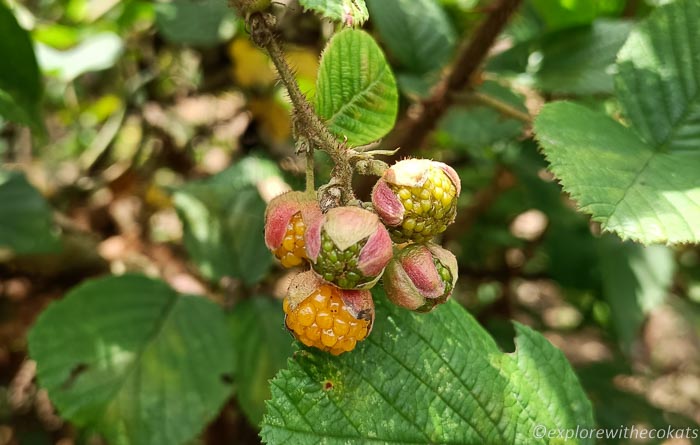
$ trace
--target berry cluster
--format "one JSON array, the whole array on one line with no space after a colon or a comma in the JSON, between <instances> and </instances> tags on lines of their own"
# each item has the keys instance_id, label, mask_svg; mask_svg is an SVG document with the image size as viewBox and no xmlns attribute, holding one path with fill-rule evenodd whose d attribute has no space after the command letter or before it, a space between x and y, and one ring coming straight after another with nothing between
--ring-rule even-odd
<instances>
[{"instance_id":1,"label":"berry cluster","mask_svg":"<svg viewBox=\"0 0 700 445\"><path fill-rule=\"evenodd\" d=\"M374 305L369 290L383 277L383 284L389 299L401 307L420 312L428 312L449 299L457 279L457 261L451 252L431 242L433 237L445 231L455 218L460 187L459 177L451 167L443 163L421 159L406 159L391 166L377 182L372 193L372 210L349 206L333 208L323 214L314 195L300 192L288 192L274 199L266 211L265 242L284 267L293 267L308 261L311 270L295 275L284 301L285 322L288 329L302 343L337 355L352 349L369 335L374 319Z\"/></svg>"}]
</instances>

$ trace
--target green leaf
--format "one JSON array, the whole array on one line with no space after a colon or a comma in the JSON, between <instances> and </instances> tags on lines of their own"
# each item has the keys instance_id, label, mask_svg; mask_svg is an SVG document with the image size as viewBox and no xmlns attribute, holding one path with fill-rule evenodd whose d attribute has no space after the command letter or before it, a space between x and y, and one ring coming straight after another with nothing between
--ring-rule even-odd
<instances>
[{"instance_id":1,"label":"green leaf","mask_svg":"<svg viewBox=\"0 0 700 445\"><path fill-rule=\"evenodd\" d=\"M632 28L632 23L626 21L596 20L591 26L558 32L546 36L541 46L542 62L536 77L537 84L543 91L558 94L575 94L579 95L596 94L611 94L614 90L612 74L617 53L623 45Z\"/></svg>"},{"instance_id":2,"label":"green leaf","mask_svg":"<svg viewBox=\"0 0 700 445\"><path fill-rule=\"evenodd\" d=\"M412 98L418 97L421 98L425 98L429 97L433 87L437 82L440 77L439 71L427 74L397 73L396 77L398 86L401 92L406 96Z\"/></svg>"},{"instance_id":3,"label":"green leaf","mask_svg":"<svg viewBox=\"0 0 700 445\"><path fill-rule=\"evenodd\" d=\"M304 8L312 10L331 20L341 22L347 26L360 26L370 17L364 0L299 0L300 5Z\"/></svg>"},{"instance_id":4,"label":"green leaf","mask_svg":"<svg viewBox=\"0 0 700 445\"><path fill-rule=\"evenodd\" d=\"M655 246L645 247L630 243L623 243L614 238L605 237L600 244L600 266L603 282L603 294L611 308L611 314L615 329L625 351L630 352L642 324L650 311L664 302L673 280L675 265L672 251L664 246Z\"/></svg>"},{"instance_id":5,"label":"green leaf","mask_svg":"<svg viewBox=\"0 0 700 445\"><path fill-rule=\"evenodd\" d=\"M481 157L486 153L485 149L491 147L498 142L510 140L520 135L524 126L523 122L504 116L492 108L484 106L452 107L440 122L439 128L443 134L437 139L441 140L441 145L454 149L462 149L468 151L470 155L476 158ZM505 87L493 81L487 81L478 88L480 93L499 100L526 114L528 109L524 106L524 99Z\"/></svg>"},{"instance_id":6,"label":"green leaf","mask_svg":"<svg viewBox=\"0 0 700 445\"><path fill-rule=\"evenodd\" d=\"M36 60L29 35L25 30L20 27L12 13L4 3L0 1L0 58L3 62L4 69L0 70L0 116L19 123L30 126L36 130L43 130L43 124L41 114L41 101L43 93L43 89Z\"/></svg>"},{"instance_id":7,"label":"green leaf","mask_svg":"<svg viewBox=\"0 0 700 445\"><path fill-rule=\"evenodd\" d=\"M658 150L642 141L634 132L601 113L567 102L556 102L545 106L535 121L534 130L550 165L550 169L561 182L565 191L578 203L580 210L592 215L592 219L601 223L604 230L617 233L620 237L646 243L676 243L700 241L700 225L693 223L700 220L700 186L697 180L697 173L700 169L700 150L667 152Z\"/></svg>"},{"instance_id":8,"label":"green leaf","mask_svg":"<svg viewBox=\"0 0 700 445\"><path fill-rule=\"evenodd\" d=\"M556 30L590 23L596 18L602 16L616 15L622 12L626 2L623 0L529 0L534 8L546 24L549 29Z\"/></svg>"},{"instance_id":9,"label":"green leaf","mask_svg":"<svg viewBox=\"0 0 700 445\"><path fill-rule=\"evenodd\" d=\"M229 318L235 349L235 363L234 380L236 384L238 402L252 425L259 425L265 411L265 403L271 396L269 380L281 369L285 366L292 353L292 338L280 321L280 316L283 312L281 303L268 297L256 297L242 302L235 306Z\"/></svg>"},{"instance_id":10,"label":"green leaf","mask_svg":"<svg viewBox=\"0 0 700 445\"><path fill-rule=\"evenodd\" d=\"M484 106L477 106L473 107L455 107L450 109L441 122L440 129L448 135L447 141L442 144L448 147L465 149L475 156L481 155L484 148L489 147L498 142L511 139L518 136L522 131L523 123L516 120L504 118L501 114L491 108Z\"/></svg>"},{"instance_id":11,"label":"green leaf","mask_svg":"<svg viewBox=\"0 0 700 445\"><path fill-rule=\"evenodd\" d=\"M451 59L456 43L456 33L443 9L435 0L369 0L368 4L373 23L377 29L390 54L398 60L401 70L418 74L424 74L441 69Z\"/></svg>"},{"instance_id":12,"label":"green leaf","mask_svg":"<svg viewBox=\"0 0 700 445\"><path fill-rule=\"evenodd\" d=\"M593 425L591 406L563 354L539 334L517 323L516 352L505 355L481 326L457 303L452 301L429 314L416 314L391 305L380 291L376 291L377 316L373 333L352 352L336 357L317 351L303 350L294 355L287 368L272 381L272 400L263 423L262 438L268 444L288 443L303 444L389 443L530 444L550 443L545 439L536 439L532 433L538 424L551 428L587 428ZM593 443L592 440L572 441L566 443Z\"/></svg>"},{"instance_id":13,"label":"green leaf","mask_svg":"<svg viewBox=\"0 0 700 445\"><path fill-rule=\"evenodd\" d=\"M156 26L165 39L174 43L204 47L213 46L232 37L235 31L235 15L232 8L228 7L226 0L169 0L171 1L156 4Z\"/></svg>"},{"instance_id":14,"label":"green leaf","mask_svg":"<svg viewBox=\"0 0 700 445\"><path fill-rule=\"evenodd\" d=\"M680 0L675 3L658 8L631 36L619 54L618 67L619 73L616 79L617 94L626 115L634 128L646 142L655 147L657 151L667 153L690 151L700 156L700 26L700 0ZM700 205L700 200L695 200L695 206Z\"/></svg>"},{"instance_id":15,"label":"green leaf","mask_svg":"<svg viewBox=\"0 0 700 445\"><path fill-rule=\"evenodd\" d=\"M536 143L527 141L522 144L522 150L511 167L517 179L516 185L512 190L504 192L502 198L491 207L503 209L500 218L483 219L483 225L508 225L515 215L531 209L538 209L546 215L546 229L542 236L539 247L533 257L524 267L525 273L545 273L554 280L563 288L565 293L581 291L597 292L600 287L599 255L598 251L599 239L592 234L588 219L570 206L568 200L562 198L561 187L553 181L543 180L541 176L542 172L547 166L545 159L538 153ZM509 206L501 206L500 201L508 198L511 193L516 194L511 198L514 202ZM478 238L478 233L473 237Z\"/></svg>"},{"instance_id":16,"label":"green leaf","mask_svg":"<svg viewBox=\"0 0 700 445\"><path fill-rule=\"evenodd\" d=\"M65 82L70 82L85 73L104 70L113 67L121 55L124 49L123 41L117 34L110 32L103 32L86 38L73 48L63 51L57 50L49 46L39 43L36 46L38 60L43 71L56 76Z\"/></svg>"},{"instance_id":17,"label":"green leaf","mask_svg":"<svg viewBox=\"0 0 700 445\"><path fill-rule=\"evenodd\" d=\"M232 391L225 378L230 374L233 361L223 313L216 305L201 297L179 295L163 282L136 275L110 277L87 282L72 290L63 300L53 303L41 315L29 335L29 354L37 363L37 377L61 415L78 426L99 432L113 445L147 444L152 445L170 445L183 443L193 438L216 414Z\"/></svg>"},{"instance_id":18,"label":"green leaf","mask_svg":"<svg viewBox=\"0 0 700 445\"><path fill-rule=\"evenodd\" d=\"M0 169L0 251L9 249L11 254L31 254L56 252L61 246L54 228L51 209L40 193L30 185L23 174L19 172Z\"/></svg>"},{"instance_id":19,"label":"green leaf","mask_svg":"<svg viewBox=\"0 0 700 445\"><path fill-rule=\"evenodd\" d=\"M331 131L340 138L347 138L348 144L352 146L363 145L381 138L391 130L395 122L398 110L398 95L395 78L381 50L370 35L363 31L347 29L338 33L332 38L324 52L321 62L317 83L316 108L320 116L325 119Z\"/></svg>"},{"instance_id":20,"label":"green leaf","mask_svg":"<svg viewBox=\"0 0 700 445\"><path fill-rule=\"evenodd\" d=\"M226 276L238 278L251 286L264 278L273 262L273 259L264 243L263 235L265 203L260 196L256 186L264 179L278 174L276 167L269 161L251 157L208 179L190 182L174 193L174 204L184 226L184 243L189 255L204 276L213 281L217 281Z\"/></svg>"},{"instance_id":21,"label":"green leaf","mask_svg":"<svg viewBox=\"0 0 700 445\"><path fill-rule=\"evenodd\" d=\"M31 37L35 43L39 42L57 49L67 49L79 43L82 31L80 28L53 23L47 24L39 24L32 30Z\"/></svg>"},{"instance_id":22,"label":"green leaf","mask_svg":"<svg viewBox=\"0 0 700 445\"><path fill-rule=\"evenodd\" d=\"M700 52L695 50L700 44L700 32L696 25L700 19L700 3L696 0L682 0L659 8L632 34L619 54L618 71L615 81L619 102L633 127L626 128L603 115L572 104L562 103L546 105L535 124L535 131L555 174L582 209L602 223L604 229L615 232L622 237L645 243L669 243L700 242L700 184L696 178L700 169Z\"/></svg>"}]
</instances>

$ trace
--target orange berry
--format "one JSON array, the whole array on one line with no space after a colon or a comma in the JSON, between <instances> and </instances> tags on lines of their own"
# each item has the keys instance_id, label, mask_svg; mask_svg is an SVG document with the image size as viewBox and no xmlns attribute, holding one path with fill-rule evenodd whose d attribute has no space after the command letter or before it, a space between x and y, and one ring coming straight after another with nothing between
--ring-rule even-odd
<instances>
[{"instance_id":1,"label":"orange berry","mask_svg":"<svg viewBox=\"0 0 700 445\"><path fill-rule=\"evenodd\" d=\"M286 317L286 325L296 338L305 345L318 348L336 355L353 350L357 342L366 339L374 315L373 306L371 302L371 294L367 291L344 291L332 285L319 280L318 285L314 285L312 292L299 302L298 295L294 297L286 296L283 306ZM362 306L362 314L366 317L368 313L370 318L357 318L358 311L357 304ZM344 292L347 293L347 300L344 300Z\"/></svg>"},{"instance_id":2,"label":"orange berry","mask_svg":"<svg viewBox=\"0 0 700 445\"><path fill-rule=\"evenodd\" d=\"M317 312L316 322L320 328L325 329L330 329L333 324L333 316L329 311L325 310Z\"/></svg>"},{"instance_id":3,"label":"orange berry","mask_svg":"<svg viewBox=\"0 0 700 445\"><path fill-rule=\"evenodd\" d=\"M305 225L300 212L293 216L287 226L286 232L281 245L274 252L275 256L279 259L283 266L287 268L300 265L304 260L308 258L305 247L304 235L305 231Z\"/></svg>"}]
</instances>

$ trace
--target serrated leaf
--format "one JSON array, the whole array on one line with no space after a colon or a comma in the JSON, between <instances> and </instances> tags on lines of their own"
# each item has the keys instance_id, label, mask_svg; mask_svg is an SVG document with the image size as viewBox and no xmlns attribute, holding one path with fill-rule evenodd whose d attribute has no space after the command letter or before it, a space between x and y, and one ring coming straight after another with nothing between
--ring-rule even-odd
<instances>
[{"instance_id":1,"label":"serrated leaf","mask_svg":"<svg viewBox=\"0 0 700 445\"><path fill-rule=\"evenodd\" d=\"M4 3L0 1L0 60L3 60L4 69L0 70L0 116L19 123L30 126L36 130L43 130L43 125L40 106L43 93L43 89L35 56L28 33L20 27L12 13Z\"/></svg>"},{"instance_id":2,"label":"serrated leaf","mask_svg":"<svg viewBox=\"0 0 700 445\"><path fill-rule=\"evenodd\" d=\"M440 70L451 59L456 42L456 33L445 12L436 0L369 0L368 4L373 23L377 29L390 54L398 60L400 69L407 72L418 74L424 74Z\"/></svg>"},{"instance_id":3,"label":"serrated leaf","mask_svg":"<svg viewBox=\"0 0 700 445\"><path fill-rule=\"evenodd\" d=\"M592 215L592 219L601 223L605 230L614 232L622 237L645 243L676 243L700 241L700 225L693 222L700 220L700 184L697 179L700 168L700 151L672 152L660 152L642 141L634 132L601 113L567 102L556 102L545 106L535 121L534 129L552 171L560 180L564 188L578 204L581 210Z\"/></svg>"},{"instance_id":4,"label":"serrated leaf","mask_svg":"<svg viewBox=\"0 0 700 445\"><path fill-rule=\"evenodd\" d=\"M534 75L540 90L557 94L575 94L579 95L596 94L609 94L613 92L613 71L617 53L623 45L632 28L632 22L618 20L597 20L588 27L562 31L546 36L543 40L541 48L542 62L539 71Z\"/></svg>"},{"instance_id":5,"label":"serrated leaf","mask_svg":"<svg viewBox=\"0 0 700 445\"><path fill-rule=\"evenodd\" d=\"M632 346L647 315L651 310L663 303L673 281L675 266L672 250L664 246L653 246L645 247L630 243L623 243L613 237L605 237L600 244L600 268L602 276L603 294L611 308L611 313L616 333L625 351L631 352Z\"/></svg>"},{"instance_id":6,"label":"serrated leaf","mask_svg":"<svg viewBox=\"0 0 700 445\"><path fill-rule=\"evenodd\" d=\"M29 184L23 174L19 172L0 169L0 251L9 249L12 254L30 254L56 252L60 246L53 224L52 210L38 191Z\"/></svg>"},{"instance_id":7,"label":"serrated leaf","mask_svg":"<svg viewBox=\"0 0 700 445\"><path fill-rule=\"evenodd\" d=\"M292 338L281 323L279 317L282 312L281 303L270 298L261 296L241 302L235 306L229 318L229 324L235 347L235 361L234 378L238 402L252 425L259 425L265 411L265 402L271 397L269 380L285 365L292 352Z\"/></svg>"},{"instance_id":8,"label":"serrated leaf","mask_svg":"<svg viewBox=\"0 0 700 445\"><path fill-rule=\"evenodd\" d=\"M340 138L346 138L349 145L354 146L366 144L384 136L393 128L398 110L398 95L395 78L381 50L371 36L363 31L347 29L336 34L331 40L323 53L317 82L316 103L317 112L327 123L331 132Z\"/></svg>"},{"instance_id":9,"label":"serrated leaf","mask_svg":"<svg viewBox=\"0 0 700 445\"><path fill-rule=\"evenodd\" d=\"M78 426L99 432L113 445L147 444L152 445L170 445L183 443L193 438L216 414L232 390L222 377L231 373L233 361L223 313L216 305L201 297L179 295L163 282L137 275L110 277L87 282L70 291L63 300L53 303L39 318L29 335L29 354L37 363L38 380L62 416Z\"/></svg>"},{"instance_id":10,"label":"serrated leaf","mask_svg":"<svg viewBox=\"0 0 700 445\"><path fill-rule=\"evenodd\" d=\"M256 187L263 179L279 174L273 162L251 157L234 165L228 169L208 179L190 182L174 193L174 204L184 227L184 243L189 255L204 276L211 280L216 281L227 276L241 279L248 285L254 284L263 279L274 261L263 241L264 213L266 206Z\"/></svg>"},{"instance_id":11,"label":"serrated leaf","mask_svg":"<svg viewBox=\"0 0 700 445\"><path fill-rule=\"evenodd\" d=\"M675 3L658 8L638 29L633 32L618 56L618 72L615 84L618 98L628 119L643 139L659 151L668 152L692 150L700 154L700 26L700 0L680 0Z\"/></svg>"},{"instance_id":12,"label":"serrated leaf","mask_svg":"<svg viewBox=\"0 0 700 445\"><path fill-rule=\"evenodd\" d=\"M370 17L364 0L299 0L300 5L304 8L312 10L329 19L340 22L347 26L360 26Z\"/></svg>"},{"instance_id":13,"label":"serrated leaf","mask_svg":"<svg viewBox=\"0 0 700 445\"><path fill-rule=\"evenodd\" d=\"M632 34L620 53L616 81L618 97L632 125L629 129L604 115L570 103L557 103L546 105L535 122L535 132L551 165L552 170L583 211L591 214L594 220L602 223L604 229L643 243L669 243L700 242L700 182L697 175L700 170L700 52L692 50L700 45L700 32L696 25L700 19L700 3L696 0L682 0L659 8Z\"/></svg>"},{"instance_id":14,"label":"serrated leaf","mask_svg":"<svg viewBox=\"0 0 700 445\"><path fill-rule=\"evenodd\" d=\"M354 351L335 358L319 351L303 350L297 353L285 369L272 382L272 399L269 403L261 434L265 443L326 444L364 443L368 444L391 443L421 444L426 443L492 444L530 444L549 443L548 439L537 439L532 433L538 424L551 428L591 427L593 423L591 407L564 355L539 334L522 325L516 325L516 353L503 354L483 328L457 302L450 302L429 314L417 314L392 306L379 291L375 291L377 314L374 330ZM592 440L574 440L567 443L593 443Z\"/></svg>"}]
</instances>

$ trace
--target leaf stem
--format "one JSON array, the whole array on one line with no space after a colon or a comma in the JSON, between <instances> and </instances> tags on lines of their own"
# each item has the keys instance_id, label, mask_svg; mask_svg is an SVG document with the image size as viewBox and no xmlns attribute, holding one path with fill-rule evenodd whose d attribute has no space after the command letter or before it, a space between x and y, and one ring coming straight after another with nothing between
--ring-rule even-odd
<instances>
[{"instance_id":1,"label":"leaf stem","mask_svg":"<svg viewBox=\"0 0 700 445\"><path fill-rule=\"evenodd\" d=\"M530 125L532 122L532 118L528 113L524 112L501 100L492 96L475 91L470 93L467 97L468 98L499 111L503 115L519 120L526 124Z\"/></svg>"},{"instance_id":2,"label":"leaf stem","mask_svg":"<svg viewBox=\"0 0 700 445\"><path fill-rule=\"evenodd\" d=\"M312 193L315 189L315 184L314 161L314 149L309 145L306 151L306 193Z\"/></svg>"}]
</instances>

